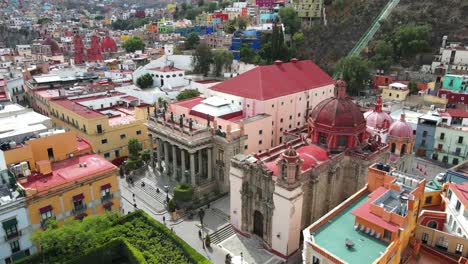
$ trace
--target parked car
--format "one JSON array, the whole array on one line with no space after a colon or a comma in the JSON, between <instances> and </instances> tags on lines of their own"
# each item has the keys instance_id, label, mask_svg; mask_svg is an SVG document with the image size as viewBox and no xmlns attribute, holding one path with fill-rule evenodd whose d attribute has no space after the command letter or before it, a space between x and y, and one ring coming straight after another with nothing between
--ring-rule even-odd
<instances>
[{"instance_id":1,"label":"parked car","mask_svg":"<svg viewBox=\"0 0 468 264\"><path fill-rule=\"evenodd\" d=\"M440 182L445 182L446 180L447 175L446 172L442 172L440 173L436 176L436 180Z\"/></svg>"}]
</instances>

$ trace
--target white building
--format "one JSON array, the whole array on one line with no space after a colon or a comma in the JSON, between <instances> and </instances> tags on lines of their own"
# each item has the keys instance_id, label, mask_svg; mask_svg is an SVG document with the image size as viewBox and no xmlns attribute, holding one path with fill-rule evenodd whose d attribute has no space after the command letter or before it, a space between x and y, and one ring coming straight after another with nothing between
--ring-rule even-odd
<instances>
[{"instance_id":1,"label":"white building","mask_svg":"<svg viewBox=\"0 0 468 264\"><path fill-rule=\"evenodd\" d=\"M468 182L460 183L456 184L451 182L448 185L447 195L443 199L445 198L446 206L445 210L447 215L447 221L445 225L445 229L449 232L453 234L467 238L468 234L468 219L467 221L468 213Z\"/></svg>"},{"instance_id":2,"label":"white building","mask_svg":"<svg viewBox=\"0 0 468 264\"><path fill-rule=\"evenodd\" d=\"M2 184L0 187L0 221L2 225L0 229L0 256L0 263L10 263L23 257L35 253L36 251L35 247L30 239L32 232L32 228L28 217L28 213L26 208L25 197L20 197L17 191L12 192L6 184ZM7 170L0 171L2 179L8 182L9 177L7 172Z\"/></svg>"},{"instance_id":3,"label":"white building","mask_svg":"<svg viewBox=\"0 0 468 264\"><path fill-rule=\"evenodd\" d=\"M3 147L3 144L9 144L12 142L23 142L25 137L32 136L47 131L53 126L50 118L35 112L32 109L26 108L16 104L9 104L11 105L0 106L0 147Z\"/></svg>"},{"instance_id":4,"label":"white building","mask_svg":"<svg viewBox=\"0 0 468 264\"><path fill-rule=\"evenodd\" d=\"M31 45L17 45L16 48L19 56L31 56Z\"/></svg>"},{"instance_id":5,"label":"white building","mask_svg":"<svg viewBox=\"0 0 468 264\"><path fill-rule=\"evenodd\" d=\"M165 89L171 90L172 88L185 86L189 84L189 81L185 77L185 71L174 67L166 66L164 67L158 67L146 70L148 71L146 72L152 75L154 83L152 84L157 87L161 87Z\"/></svg>"}]
</instances>

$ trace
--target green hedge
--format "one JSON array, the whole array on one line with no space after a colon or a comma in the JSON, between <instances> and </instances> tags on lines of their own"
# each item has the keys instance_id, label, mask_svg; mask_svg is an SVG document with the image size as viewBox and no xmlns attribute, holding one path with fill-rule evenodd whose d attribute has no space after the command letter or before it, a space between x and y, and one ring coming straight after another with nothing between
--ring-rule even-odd
<instances>
[{"instance_id":1,"label":"green hedge","mask_svg":"<svg viewBox=\"0 0 468 264\"><path fill-rule=\"evenodd\" d=\"M27 264L58 263L74 264L87 263L85 264L104 263L126 263L135 264L140 263L147 264L153 264L166 263L171 264L194 263L206 264L212 263L196 251L164 225L156 221L141 210L138 210L129 214L120 217L114 222L112 227L98 233L95 243L96 246L91 248L80 248L75 255L58 255L51 251L38 253L14 263Z\"/></svg>"},{"instance_id":2,"label":"green hedge","mask_svg":"<svg viewBox=\"0 0 468 264\"><path fill-rule=\"evenodd\" d=\"M183 202L187 202L192 200L194 191L192 186L190 184L186 183L181 183L176 186L173 191L174 195L174 199L177 201Z\"/></svg>"},{"instance_id":3,"label":"green hedge","mask_svg":"<svg viewBox=\"0 0 468 264\"><path fill-rule=\"evenodd\" d=\"M80 264L84 263L89 264L116 263L143 264L147 263L142 254L137 250L123 238L116 238L107 243L100 247L95 248L89 251L85 254L66 262L66 264Z\"/></svg>"}]
</instances>

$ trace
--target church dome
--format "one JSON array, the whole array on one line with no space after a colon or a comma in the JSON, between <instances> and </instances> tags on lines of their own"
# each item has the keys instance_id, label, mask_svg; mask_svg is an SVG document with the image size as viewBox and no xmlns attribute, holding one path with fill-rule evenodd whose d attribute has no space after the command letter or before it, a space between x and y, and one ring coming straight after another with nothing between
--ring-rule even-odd
<instances>
[{"instance_id":1,"label":"church dome","mask_svg":"<svg viewBox=\"0 0 468 264\"><path fill-rule=\"evenodd\" d=\"M367 127L373 129L388 129L393 122L393 120L389 114L385 112L382 111L382 101L381 96L378 96L377 100L375 104L375 109L364 113L364 116L366 120Z\"/></svg>"},{"instance_id":2,"label":"church dome","mask_svg":"<svg viewBox=\"0 0 468 264\"><path fill-rule=\"evenodd\" d=\"M413 130L412 126L408 123L406 122L405 118L405 114L401 114L400 120L397 121L390 126L389 132L389 136L401 138L413 138Z\"/></svg>"},{"instance_id":3,"label":"church dome","mask_svg":"<svg viewBox=\"0 0 468 264\"><path fill-rule=\"evenodd\" d=\"M104 52L116 52L117 50L117 46L115 40L109 36L106 36L102 41L101 45Z\"/></svg>"},{"instance_id":4,"label":"church dome","mask_svg":"<svg viewBox=\"0 0 468 264\"><path fill-rule=\"evenodd\" d=\"M56 41L48 37L48 38L44 40L41 44L50 46L50 47L52 54L59 54L60 52L60 48Z\"/></svg>"},{"instance_id":5,"label":"church dome","mask_svg":"<svg viewBox=\"0 0 468 264\"><path fill-rule=\"evenodd\" d=\"M365 119L358 106L345 96L345 92L346 84L344 81L340 80L336 82L336 88L338 89L337 96L332 98L328 98L317 105L313 110L310 117L315 124L330 127L337 127L341 128L350 127L356 127L366 123Z\"/></svg>"}]
</instances>

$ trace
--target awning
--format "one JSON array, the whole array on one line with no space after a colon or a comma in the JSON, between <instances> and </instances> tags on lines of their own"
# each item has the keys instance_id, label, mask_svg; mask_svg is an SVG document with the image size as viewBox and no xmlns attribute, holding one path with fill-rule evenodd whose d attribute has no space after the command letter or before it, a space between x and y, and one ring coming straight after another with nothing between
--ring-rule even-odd
<instances>
[{"instance_id":1,"label":"awning","mask_svg":"<svg viewBox=\"0 0 468 264\"><path fill-rule=\"evenodd\" d=\"M77 202L75 201L80 201L84 199L84 196L82 192L81 194L80 194L73 196L73 201L74 201Z\"/></svg>"},{"instance_id":2,"label":"awning","mask_svg":"<svg viewBox=\"0 0 468 264\"><path fill-rule=\"evenodd\" d=\"M109 183L101 186L101 190L111 189L109 188L111 188L111 184Z\"/></svg>"},{"instance_id":3,"label":"awning","mask_svg":"<svg viewBox=\"0 0 468 264\"><path fill-rule=\"evenodd\" d=\"M111 208L112 207L114 203L112 202L108 202L104 204L103 207L107 209Z\"/></svg>"},{"instance_id":4,"label":"awning","mask_svg":"<svg viewBox=\"0 0 468 264\"><path fill-rule=\"evenodd\" d=\"M39 209L39 211L41 214L46 213L53 210L52 206L50 205L47 206Z\"/></svg>"},{"instance_id":5,"label":"awning","mask_svg":"<svg viewBox=\"0 0 468 264\"><path fill-rule=\"evenodd\" d=\"M83 218L87 216L87 214L86 213L82 213L80 214L76 216L75 215L75 219L80 220L84 219Z\"/></svg>"},{"instance_id":6,"label":"awning","mask_svg":"<svg viewBox=\"0 0 468 264\"><path fill-rule=\"evenodd\" d=\"M16 218L12 219L11 219L4 222L2 222L2 225L4 229L8 229L12 227L12 226L16 226L17 224L18 223Z\"/></svg>"}]
</instances>

